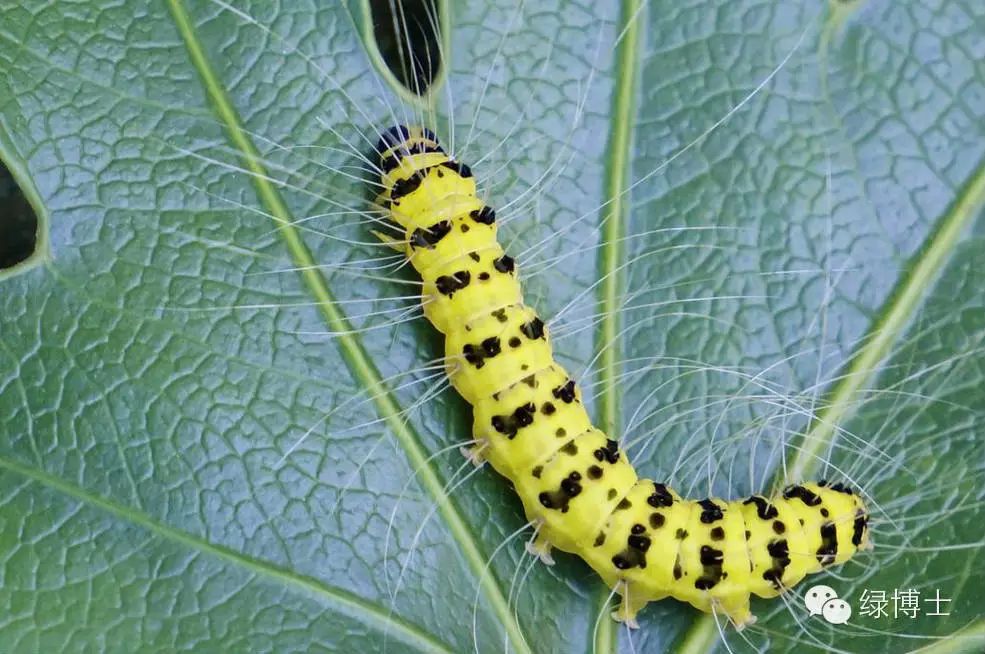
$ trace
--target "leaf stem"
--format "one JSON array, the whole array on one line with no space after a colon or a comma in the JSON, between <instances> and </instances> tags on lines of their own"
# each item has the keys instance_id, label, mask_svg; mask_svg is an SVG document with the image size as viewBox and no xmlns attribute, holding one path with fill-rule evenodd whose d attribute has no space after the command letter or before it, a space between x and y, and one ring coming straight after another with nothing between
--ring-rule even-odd
<instances>
[{"instance_id":1,"label":"leaf stem","mask_svg":"<svg viewBox=\"0 0 985 654\"><path fill-rule=\"evenodd\" d=\"M869 328L861 346L852 357L838 383L832 388L824 407L813 422L793 456L785 477L790 480L805 480L812 474L837 433L839 425L847 419L857 404L855 398L877 375L891 347L902 334L925 297L936 281L949 256L985 202L985 161L975 170L919 251L912 257L904 275L877 314L877 318ZM697 617L676 650L676 654L695 654L714 651L718 635L712 616L705 614ZM778 484L783 482L781 469L777 478Z\"/></svg>"},{"instance_id":2,"label":"leaf stem","mask_svg":"<svg viewBox=\"0 0 985 654\"><path fill-rule=\"evenodd\" d=\"M985 619L981 619L970 624L948 636L930 645L914 650L911 654L961 654L973 652L980 652L985 650Z\"/></svg>"},{"instance_id":3,"label":"leaf stem","mask_svg":"<svg viewBox=\"0 0 985 654\"><path fill-rule=\"evenodd\" d=\"M600 365L601 373L601 389L598 397L600 424L606 433L616 435L620 432L620 404L617 389L621 353L618 343L620 324L619 300L625 282L620 267L623 255L626 207L625 196L628 185L630 151L635 120L636 89L640 64L639 47L642 0L623 0L619 24L621 41L618 47L618 72L611 113L605 201L602 207L604 218L603 246L600 250L600 273L605 278L600 290L599 309L603 316L598 335L602 350ZM614 621L603 615L595 633L594 652L604 654L616 651L618 634ZM598 611L605 612L612 592L603 587L599 592Z\"/></svg>"},{"instance_id":4,"label":"leaf stem","mask_svg":"<svg viewBox=\"0 0 985 654\"><path fill-rule=\"evenodd\" d=\"M418 470L422 485L434 500L465 560L481 586L495 616L502 624L515 651L521 654L532 654L493 575L487 573L485 559L474 537L474 529L467 524L451 497L443 491L443 484L416 433L401 417L402 412L362 344L351 328L345 315L336 303L327 281L302 237L281 195L272 184L254 144L243 127L241 120L222 84L213 70L182 0L168 0L176 24L216 114L225 127L232 144L240 151L245 167L253 173L254 185L260 200L273 217L309 291L317 301L319 310L332 331L341 334L338 341L351 371L373 398L379 414L383 417L403 448L413 469Z\"/></svg>"},{"instance_id":5,"label":"leaf stem","mask_svg":"<svg viewBox=\"0 0 985 654\"><path fill-rule=\"evenodd\" d=\"M920 250L910 261L907 271L883 306L860 347L831 393L825 407L817 416L789 465L787 477L791 480L802 480L812 473L822 458L822 453L830 444L839 426L857 404L854 397L865 388L878 372L892 345L902 333L936 280L948 257L953 251L962 234L985 201L985 164L977 169Z\"/></svg>"}]
</instances>

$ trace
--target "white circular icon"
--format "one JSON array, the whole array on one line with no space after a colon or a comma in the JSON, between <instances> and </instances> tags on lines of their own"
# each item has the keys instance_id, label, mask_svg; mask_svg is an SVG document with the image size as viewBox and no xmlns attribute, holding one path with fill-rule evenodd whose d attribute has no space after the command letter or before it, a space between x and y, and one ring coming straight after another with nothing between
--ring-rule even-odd
<instances>
[{"instance_id":1,"label":"white circular icon","mask_svg":"<svg viewBox=\"0 0 985 654\"><path fill-rule=\"evenodd\" d=\"M852 608L845 600L834 598L825 602L822 608L822 615L825 620L832 624L846 624L852 613Z\"/></svg>"},{"instance_id":2,"label":"white circular icon","mask_svg":"<svg viewBox=\"0 0 985 654\"><path fill-rule=\"evenodd\" d=\"M825 603L830 600L837 598L837 594L831 587L824 585L816 585L807 590L804 600L806 607L811 615L822 615L822 610Z\"/></svg>"}]
</instances>

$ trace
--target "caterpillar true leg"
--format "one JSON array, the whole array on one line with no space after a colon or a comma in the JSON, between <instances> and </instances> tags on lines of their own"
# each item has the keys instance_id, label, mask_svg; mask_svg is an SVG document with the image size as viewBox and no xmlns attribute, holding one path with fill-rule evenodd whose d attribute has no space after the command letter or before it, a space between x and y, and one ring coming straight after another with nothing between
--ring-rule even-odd
<instances>
[{"instance_id":1,"label":"caterpillar true leg","mask_svg":"<svg viewBox=\"0 0 985 654\"><path fill-rule=\"evenodd\" d=\"M773 497L756 496L732 501L710 498L688 501L662 483L639 478L617 443L592 425L575 381L553 358L549 329L533 309L523 303L516 263L497 242L496 212L476 197L476 184L469 167L446 154L432 131L425 128L397 126L385 131L378 145L383 192L376 201L406 233L400 246L423 280L424 314L445 337L446 361L459 361L448 379L474 409L473 438L482 445L482 456L512 482L537 533L529 549L546 562L552 547L574 553L584 559L623 600L612 616L633 628L638 611L650 601L672 596L707 612L721 610L738 628L752 624L749 596L776 597L810 574L849 559L856 550L868 546L868 512L861 498L843 484L811 483L790 486Z\"/></svg>"}]
</instances>

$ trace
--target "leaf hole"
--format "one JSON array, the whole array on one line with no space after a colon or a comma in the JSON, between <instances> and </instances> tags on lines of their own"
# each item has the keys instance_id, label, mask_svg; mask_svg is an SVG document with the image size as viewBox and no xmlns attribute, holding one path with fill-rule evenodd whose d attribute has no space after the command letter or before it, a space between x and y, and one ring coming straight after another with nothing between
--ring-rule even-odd
<instances>
[{"instance_id":1,"label":"leaf hole","mask_svg":"<svg viewBox=\"0 0 985 654\"><path fill-rule=\"evenodd\" d=\"M433 82L438 76L442 65L441 26L438 0L369 0L375 39L385 64L406 89L419 96L425 95Z\"/></svg>"},{"instance_id":2,"label":"leaf hole","mask_svg":"<svg viewBox=\"0 0 985 654\"><path fill-rule=\"evenodd\" d=\"M38 239L38 217L26 196L2 160L0 160L0 270L9 269L31 258L37 249Z\"/></svg>"}]
</instances>

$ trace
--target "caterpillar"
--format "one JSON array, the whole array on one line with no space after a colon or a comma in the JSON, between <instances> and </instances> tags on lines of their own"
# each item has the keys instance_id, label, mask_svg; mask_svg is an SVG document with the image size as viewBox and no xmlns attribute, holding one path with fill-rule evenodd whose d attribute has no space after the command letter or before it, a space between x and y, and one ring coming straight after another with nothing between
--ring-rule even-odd
<instances>
[{"instance_id":1,"label":"caterpillar","mask_svg":"<svg viewBox=\"0 0 985 654\"><path fill-rule=\"evenodd\" d=\"M477 465L486 461L512 484L537 535L527 548L549 564L553 548L581 556L622 599L611 617L635 629L637 612L651 601L672 597L706 612L722 611L739 629L754 622L749 596L774 597L798 584L805 576L846 561L858 550L870 548L867 509L862 498L846 485L822 481L790 485L773 498L757 495L730 501L712 498L686 500L666 484L640 478L616 441L592 425L575 380L554 360L548 326L523 300L517 264L497 241L496 211L478 198L471 168L447 154L431 129L398 125L385 130L377 146L382 190L375 202L405 234L403 241L377 235L404 254L423 280L423 314L445 338L445 368L452 385L474 409L473 444L465 453Z\"/></svg>"}]
</instances>

